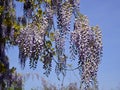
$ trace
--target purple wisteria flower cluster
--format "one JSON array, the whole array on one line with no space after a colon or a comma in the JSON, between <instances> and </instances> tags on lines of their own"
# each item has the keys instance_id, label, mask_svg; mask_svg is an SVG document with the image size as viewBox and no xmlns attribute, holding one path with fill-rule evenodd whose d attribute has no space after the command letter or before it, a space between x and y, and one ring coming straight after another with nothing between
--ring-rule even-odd
<instances>
[{"instance_id":1,"label":"purple wisteria flower cluster","mask_svg":"<svg viewBox=\"0 0 120 90\"><path fill-rule=\"evenodd\" d=\"M49 74L51 70L52 64L51 65L53 58L56 64L55 72L56 72L58 76L60 73L65 71L68 70L67 67L66 62L67 64L67 59L70 59L69 56L67 57L65 45L70 44L70 48L67 52L70 51L72 59L78 59L78 65L81 72L81 78L82 84L84 84L85 88L90 87L92 81L93 82L94 82L97 76L98 66L100 62L102 54L102 47L103 49L102 42L102 34L100 28L97 26L90 26L89 23L87 16L82 15L79 11L80 0L50 0L50 2L46 0L43 0L40 4L41 6L35 9L39 10L38 11L33 18L33 21L20 30L20 34L17 38L16 41L19 47L19 57L21 61L21 65L25 66L25 62L27 58L30 59L30 66L32 67L36 67L37 62L40 57L44 65L43 67L47 72L47 74ZM74 30L72 30L71 25L72 27L71 22L73 22ZM27 7L26 11L31 8L33 7ZM30 3L31 2L27 3L30 4ZM78 56L77 58L75 57ZM65 77L65 72L64 75Z\"/></svg>"},{"instance_id":2,"label":"purple wisteria flower cluster","mask_svg":"<svg viewBox=\"0 0 120 90\"><path fill-rule=\"evenodd\" d=\"M37 61L39 58L39 56L42 52L42 50L44 46L44 41L46 30L48 27L48 21L46 17L43 17L41 23L42 21L41 25L38 25L34 22L30 24L29 24L24 28L20 31L20 35L17 37L16 41L19 47L19 52L20 50L19 55L19 57L21 61L22 64L20 65L24 65L25 63L26 58L28 58L28 56L31 60L32 62L32 60L35 61L35 60ZM37 62L35 62L35 66L36 64Z\"/></svg>"},{"instance_id":3,"label":"purple wisteria flower cluster","mask_svg":"<svg viewBox=\"0 0 120 90\"><path fill-rule=\"evenodd\" d=\"M102 41L101 36L102 38L100 28L98 26L90 27L87 16L81 15L77 17L75 21L74 30L71 34L71 40L75 45L77 49L79 58L79 62L78 62L81 67L81 74L82 72L81 77L82 83L85 83L85 87L89 87L90 86L90 82L94 81L94 79L96 79L97 72L98 70L98 66L101 58L102 52Z\"/></svg>"},{"instance_id":4,"label":"purple wisteria flower cluster","mask_svg":"<svg viewBox=\"0 0 120 90\"><path fill-rule=\"evenodd\" d=\"M58 10L58 14L57 12L58 18L58 26L60 30L60 33L63 35L67 35L65 34L69 33L70 29L71 18L72 16L73 8L71 4L69 3L71 2L65 2L64 4L60 5L60 8Z\"/></svg>"}]
</instances>

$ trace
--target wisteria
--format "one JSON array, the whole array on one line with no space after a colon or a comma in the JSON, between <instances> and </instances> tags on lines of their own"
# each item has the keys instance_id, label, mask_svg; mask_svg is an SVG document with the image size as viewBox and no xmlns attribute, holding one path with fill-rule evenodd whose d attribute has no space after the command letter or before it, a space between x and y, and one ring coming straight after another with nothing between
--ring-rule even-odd
<instances>
[{"instance_id":1,"label":"wisteria","mask_svg":"<svg viewBox=\"0 0 120 90\"><path fill-rule=\"evenodd\" d=\"M20 31L20 35L16 40L17 44L18 42L20 52L19 53L19 57L21 61L21 65L24 65L25 64L25 60L29 57L31 60L31 62L35 60L37 61L39 58L39 56L42 52L42 50L44 46L44 41L46 30L48 27L48 22L46 17L43 17L42 22L40 26L33 22L32 24L29 24L24 28ZM37 65L35 64L34 64L35 66Z\"/></svg>"},{"instance_id":2,"label":"wisteria","mask_svg":"<svg viewBox=\"0 0 120 90\"><path fill-rule=\"evenodd\" d=\"M57 61L55 69L55 71L58 77L59 76L61 72L65 77L66 69L65 71L66 65L66 57L64 53L65 49L64 51L65 46L64 48L65 44L65 38L61 36L59 31L56 31L55 34L55 44L57 57Z\"/></svg>"},{"instance_id":3,"label":"wisteria","mask_svg":"<svg viewBox=\"0 0 120 90\"><path fill-rule=\"evenodd\" d=\"M102 45L102 34L100 28L97 26L91 26L89 25L89 21L87 16L83 15L79 12L80 8L80 0L38 0L34 1L24 1L24 18L27 18L26 20L30 18L30 22L26 21L24 25L20 24L23 25L19 32L20 32L15 41L19 48L19 56L22 67L24 67L27 59L30 59L30 67L36 68L36 66L39 59L43 62L43 67L46 71L44 74L48 75L50 73L52 65L53 58L56 64L55 71L57 75L58 76L61 72L65 72L67 69L66 65L67 61L68 58L69 60L69 55L67 59L66 57L66 53L65 44L69 42L70 46L70 50L67 51L67 53L71 53L71 59L75 59L74 60L78 59L78 65L81 72L81 81L85 89L88 90L88 89L94 81L96 79L97 75L98 67L101 59L103 46ZM73 20L74 30L71 30L71 23ZM39 3L41 5L36 5ZM67 41L69 39L70 37L70 41ZM14 31L13 34L14 36Z\"/></svg>"},{"instance_id":4,"label":"wisteria","mask_svg":"<svg viewBox=\"0 0 120 90\"><path fill-rule=\"evenodd\" d=\"M73 0L73 3L76 9L81 9L79 8L80 6L80 0Z\"/></svg>"},{"instance_id":5,"label":"wisteria","mask_svg":"<svg viewBox=\"0 0 120 90\"><path fill-rule=\"evenodd\" d=\"M48 1L46 4L45 12L46 18L45 20L43 16L43 21L41 22L40 20L40 25L36 25L34 21L33 23L27 25L24 29L20 31L20 35L17 39L18 44L20 49L20 57L22 65L24 65L27 58L30 58L30 63L34 63L33 66L34 67L35 67L38 59L41 55L42 57L44 56L40 54L42 54L42 52L47 59L47 61L44 57L43 64L44 62L44 67L47 71L47 68L49 73L50 70L51 66L51 62L53 55L49 54L51 50L52 49L45 49L45 42L46 32L50 32L51 29L52 31L53 21L53 15L56 14L57 18L57 29L56 31L54 27L54 38L55 44L54 49L55 47L55 52L57 55L57 59L56 73L60 73L62 70L66 68L66 59L62 60L62 56L63 58L65 55L64 48L66 40L66 35L70 34L71 31L70 28L71 19L72 15L75 15L74 31L72 31L71 35L71 39L70 44L72 45L70 49L72 56L75 60L75 58L77 55L78 54L79 59L78 64L81 68L81 80L83 85L84 83L85 87L85 88L90 86L90 84L96 77L99 63L101 58L102 52L102 43L101 34L100 30L98 26L92 27L89 24L89 22L87 16L85 16L79 13L79 8L80 0L76 0L70 1L72 0L69 0L65 1L57 1L54 3L52 1L52 4L56 4L57 5L53 5L57 8L55 9L49 5ZM39 21L38 17L35 21ZM57 10L55 11L53 13L53 10ZM48 68L46 67L50 67L50 68ZM45 51L42 50L44 49ZM49 56L49 60L48 58Z\"/></svg>"},{"instance_id":6,"label":"wisteria","mask_svg":"<svg viewBox=\"0 0 120 90\"><path fill-rule=\"evenodd\" d=\"M58 3L57 14L57 19L58 31L55 32L55 44L56 52L58 57L57 64L55 70L56 74L58 75L62 72L63 75L65 75L66 60L67 59L62 60L62 57L66 56L65 55L64 53L65 49L64 51L65 47L65 39L66 35L68 35L70 31L71 19L73 11L72 3L71 5L69 1L65 1L62 5L60 2Z\"/></svg>"},{"instance_id":7,"label":"wisteria","mask_svg":"<svg viewBox=\"0 0 120 90\"><path fill-rule=\"evenodd\" d=\"M33 6L32 3L30 1L26 1L24 4L24 8L23 6L24 10L24 15L29 18L33 18L32 17Z\"/></svg>"},{"instance_id":8,"label":"wisteria","mask_svg":"<svg viewBox=\"0 0 120 90\"><path fill-rule=\"evenodd\" d=\"M60 32L58 31L56 31L55 34L55 40L56 50L58 55L62 55L62 53L64 49L65 39L64 38L60 36Z\"/></svg>"},{"instance_id":9,"label":"wisteria","mask_svg":"<svg viewBox=\"0 0 120 90\"><path fill-rule=\"evenodd\" d=\"M73 43L74 44L75 44L77 49L79 58L79 62L78 62L81 67L82 70L80 71L82 72L81 77L82 83L86 84L85 85L85 89L86 88L90 86L90 82L91 82L95 79L96 79L97 72L99 63L101 58L102 50L102 46L101 35L100 28L99 30L98 26L94 27L90 27L88 20L89 19L85 16L81 15L76 18L75 23L74 30L71 35L71 39Z\"/></svg>"},{"instance_id":10,"label":"wisteria","mask_svg":"<svg viewBox=\"0 0 120 90\"><path fill-rule=\"evenodd\" d=\"M65 3L61 5L60 3L59 5L60 7L58 9L58 14L57 12L58 20L58 27L60 31L60 34L65 35L63 34L67 34L70 30L70 25L71 19L73 8L71 4L69 3L71 2L65 2Z\"/></svg>"}]
</instances>

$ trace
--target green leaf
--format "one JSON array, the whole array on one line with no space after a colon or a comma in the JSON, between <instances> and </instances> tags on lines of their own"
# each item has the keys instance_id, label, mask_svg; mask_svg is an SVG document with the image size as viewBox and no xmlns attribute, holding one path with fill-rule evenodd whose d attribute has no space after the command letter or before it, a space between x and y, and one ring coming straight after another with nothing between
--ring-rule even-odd
<instances>
[{"instance_id":1,"label":"green leaf","mask_svg":"<svg viewBox=\"0 0 120 90\"><path fill-rule=\"evenodd\" d=\"M3 20L4 25L8 26L12 26L12 22L11 18L7 18Z\"/></svg>"},{"instance_id":2,"label":"green leaf","mask_svg":"<svg viewBox=\"0 0 120 90\"><path fill-rule=\"evenodd\" d=\"M47 43L46 44L47 48L51 48L52 46L52 44L50 40L45 42Z\"/></svg>"},{"instance_id":3,"label":"green leaf","mask_svg":"<svg viewBox=\"0 0 120 90\"><path fill-rule=\"evenodd\" d=\"M0 16L4 10L4 7L2 6L0 6Z\"/></svg>"},{"instance_id":4,"label":"green leaf","mask_svg":"<svg viewBox=\"0 0 120 90\"><path fill-rule=\"evenodd\" d=\"M19 2L25 2L25 0L19 0Z\"/></svg>"},{"instance_id":5,"label":"green leaf","mask_svg":"<svg viewBox=\"0 0 120 90\"><path fill-rule=\"evenodd\" d=\"M12 67L11 70L12 73L14 73L16 69L15 67Z\"/></svg>"},{"instance_id":6,"label":"green leaf","mask_svg":"<svg viewBox=\"0 0 120 90\"><path fill-rule=\"evenodd\" d=\"M39 17L42 17L42 11L39 7L37 14Z\"/></svg>"},{"instance_id":7,"label":"green leaf","mask_svg":"<svg viewBox=\"0 0 120 90\"><path fill-rule=\"evenodd\" d=\"M51 0L46 0L44 1L51 5Z\"/></svg>"},{"instance_id":8,"label":"green leaf","mask_svg":"<svg viewBox=\"0 0 120 90\"><path fill-rule=\"evenodd\" d=\"M53 41L54 41L54 33L52 31L50 34L50 40Z\"/></svg>"},{"instance_id":9,"label":"green leaf","mask_svg":"<svg viewBox=\"0 0 120 90\"><path fill-rule=\"evenodd\" d=\"M11 87L7 90L14 90L14 87Z\"/></svg>"},{"instance_id":10,"label":"green leaf","mask_svg":"<svg viewBox=\"0 0 120 90\"><path fill-rule=\"evenodd\" d=\"M19 25L15 23L14 22L13 26L15 30L20 30L20 25Z\"/></svg>"}]
</instances>

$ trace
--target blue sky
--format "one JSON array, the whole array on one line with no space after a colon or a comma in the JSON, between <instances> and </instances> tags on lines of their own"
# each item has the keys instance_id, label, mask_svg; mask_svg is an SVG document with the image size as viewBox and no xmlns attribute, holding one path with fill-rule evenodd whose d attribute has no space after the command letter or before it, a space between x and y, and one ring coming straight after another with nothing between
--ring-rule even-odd
<instances>
[{"instance_id":1,"label":"blue sky","mask_svg":"<svg viewBox=\"0 0 120 90\"><path fill-rule=\"evenodd\" d=\"M81 0L80 9L81 13L82 13L88 16L89 20L91 25L99 25L102 31L103 37L103 57L99 67L98 75L98 79L100 90L111 90L113 87L113 90L117 90L118 85L120 87L120 50L120 9L120 0L85 0ZM12 66L16 66L18 71L23 73L30 72L34 74L35 72L39 73L41 77L43 77L42 72L43 74L43 70L39 68L43 67L40 65L42 64L38 64L38 68L35 70L34 71L29 69L29 65L27 63L25 70L21 70L20 67L18 57L18 49L16 48L12 48L7 51L10 59L10 65ZM28 89L30 86L32 87L40 85L38 80L35 79L33 84L33 82L32 79L31 79L27 81L25 87L26 89L24 90L30 90ZM76 76L78 77L73 77L73 72L69 72L67 75L65 83L75 81L78 79L79 75ZM52 72L52 74L48 80L49 82L51 81L56 84L56 82L58 82L56 77ZM19 11L18 15L20 13ZM53 79L54 76L54 81ZM71 78L72 77L74 78Z\"/></svg>"}]
</instances>

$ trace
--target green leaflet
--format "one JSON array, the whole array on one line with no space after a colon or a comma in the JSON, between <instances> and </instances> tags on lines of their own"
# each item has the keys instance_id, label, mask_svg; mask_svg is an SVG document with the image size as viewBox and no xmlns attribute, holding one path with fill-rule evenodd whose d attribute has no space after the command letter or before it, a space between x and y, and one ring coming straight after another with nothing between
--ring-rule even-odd
<instances>
[{"instance_id":1,"label":"green leaflet","mask_svg":"<svg viewBox=\"0 0 120 90\"><path fill-rule=\"evenodd\" d=\"M53 41L54 41L54 33L52 31L50 34L50 40Z\"/></svg>"},{"instance_id":2,"label":"green leaflet","mask_svg":"<svg viewBox=\"0 0 120 90\"><path fill-rule=\"evenodd\" d=\"M47 48L51 48L52 46L52 44L50 40L45 42L47 43L46 44Z\"/></svg>"}]
</instances>

